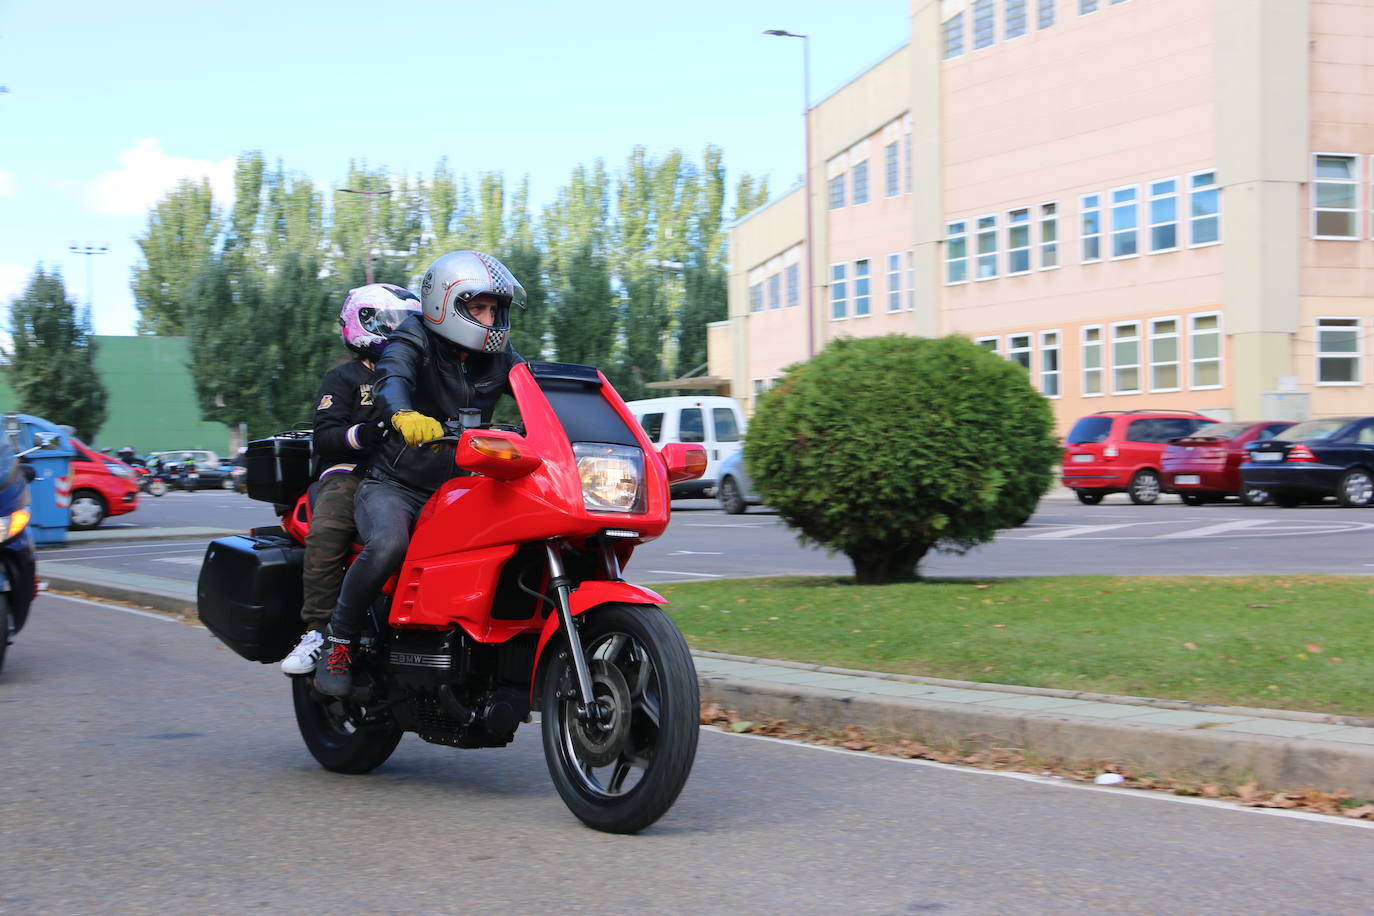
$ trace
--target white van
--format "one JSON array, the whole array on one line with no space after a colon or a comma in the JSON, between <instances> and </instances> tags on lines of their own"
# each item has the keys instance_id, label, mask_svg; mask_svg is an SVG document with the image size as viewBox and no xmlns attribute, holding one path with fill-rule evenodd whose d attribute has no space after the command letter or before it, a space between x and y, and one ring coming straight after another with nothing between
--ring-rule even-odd
<instances>
[{"instance_id":1,"label":"white van","mask_svg":"<svg viewBox=\"0 0 1374 916\"><path fill-rule=\"evenodd\" d=\"M675 396L627 402L628 407L657 447L670 443L700 444L705 448L708 462L706 471L701 478L674 484L671 491L672 498L713 496L715 492L721 462L740 450L747 423L739 403L732 398L721 396Z\"/></svg>"}]
</instances>

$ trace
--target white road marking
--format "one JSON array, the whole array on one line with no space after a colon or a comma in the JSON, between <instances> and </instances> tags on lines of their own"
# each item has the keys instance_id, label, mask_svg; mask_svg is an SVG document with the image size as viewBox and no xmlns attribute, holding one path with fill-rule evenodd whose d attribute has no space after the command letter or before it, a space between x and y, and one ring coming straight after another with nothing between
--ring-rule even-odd
<instances>
[{"instance_id":1,"label":"white road marking","mask_svg":"<svg viewBox=\"0 0 1374 916\"><path fill-rule=\"evenodd\" d=\"M1072 527L1028 536L1024 539L1060 539L1085 535L1095 534L1106 531L1128 527L1132 527L1134 523L1122 523L1118 524Z\"/></svg>"},{"instance_id":2,"label":"white road marking","mask_svg":"<svg viewBox=\"0 0 1374 916\"><path fill-rule=\"evenodd\" d=\"M202 558L198 556L196 557L158 557L154 559L159 562L188 565L200 565L202 562Z\"/></svg>"},{"instance_id":3,"label":"white road marking","mask_svg":"<svg viewBox=\"0 0 1374 916\"><path fill-rule=\"evenodd\" d=\"M1219 523L1199 528L1169 533L1157 536L1161 539L1172 538L1198 538L1248 528L1266 525L1267 519L1247 519Z\"/></svg>"},{"instance_id":4,"label":"white road marking","mask_svg":"<svg viewBox=\"0 0 1374 916\"><path fill-rule=\"evenodd\" d=\"M732 529L753 528L773 527L773 523L751 524L747 523L735 524L685 523L680 527L715 528L728 528Z\"/></svg>"},{"instance_id":5,"label":"white road marking","mask_svg":"<svg viewBox=\"0 0 1374 916\"><path fill-rule=\"evenodd\" d=\"M722 578L722 576L717 574L710 574L668 570L645 570L649 573L682 576L688 576L706 578Z\"/></svg>"},{"instance_id":6,"label":"white road marking","mask_svg":"<svg viewBox=\"0 0 1374 916\"><path fill-rule=\"evenodd\" d=\"M719 551L696 551L683 549L672 551L668 556L702 555L723 555L723 552Z\"/></svg>"},{"instance_id":7,"label":"white road marking","mask_svg":"<svg viewBox=\"0 0 1374 916\"><path fill-rule=\"evenodd\" d=\"M1372 830L1374 821L1273 808L1245 807L1237 802L1177 795L1162 792L1099 786L1054 777L1011 771L990 770L924 760L893 757L772 737L722 731L712 726L700 726L704 730L730 738L742 738L783 744L798 748L833 753L902 765L912 765L954 771L966 774L1010 779L1063 789L1114 794L1121 797L1146 801L1191 805L1225 810L1231 812L1310 821L1332 826Z\"/></svg>"},{"instance_id":8,"label":"white road marking","mask_svg":"<svg viewBox=\"0 0 1374 916\"><path fill-rule=\"evenodd\" d=\"M55 600L70 601L122 612L163 622L174 623L178 620L166 615L130 608L119 605L105 603L67 595L47 595Z\"/></svg>"}]
</instances>

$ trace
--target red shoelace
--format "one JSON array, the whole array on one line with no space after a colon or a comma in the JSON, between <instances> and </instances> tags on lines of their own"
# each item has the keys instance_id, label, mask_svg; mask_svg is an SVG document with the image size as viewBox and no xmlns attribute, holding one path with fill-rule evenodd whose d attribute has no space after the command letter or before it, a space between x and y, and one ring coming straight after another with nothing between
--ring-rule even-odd
<instances>
[{"instance_id":1,"label":"red shoelace","mask_svg":"<svg viewBox=\"0 0 1374 916\"><path fill-rule=\"evenodd\" d=\"M347 673L351 666L351 657L349 647L343 644L335 643L326 660L327 671L332 674L340 674Z\"/></svg>"}]
</instances>

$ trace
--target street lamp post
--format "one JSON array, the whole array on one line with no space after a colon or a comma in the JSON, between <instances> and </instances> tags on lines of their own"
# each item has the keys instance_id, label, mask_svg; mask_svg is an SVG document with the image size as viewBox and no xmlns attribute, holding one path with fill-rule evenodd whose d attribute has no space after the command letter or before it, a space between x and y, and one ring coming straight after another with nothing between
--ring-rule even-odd
<instances>
[{"instance_id":1,"label":"street lamp post","mask_svg":"<svg viewBox=\"0 0 1374 916\"><path fill-rule=\"evenodd\" d=\"M366 247L365 270L366 284L370 285L374 283L374 271L372 247L373 213L373 205L372 198L391 194L394 190L384 190L376 191L342 188L339 192L362 195L367 197L365 249Z\"/></svg>"},{"instance_id":2,"label":"street lamp post","mask_svg":"<svg viewBox=\"0 0 1374 916\"><path fill-rule=\"evenodd\" d=\"M93 313L92 256L107 253L109 249L108 245L100 245L88 244L81 247L74 242L69 245L69 251L87 256L86 260L87 286L87 303L88 313Z\"/></svg>"},{"instance_id":3,"label":"street lamp post","mask_svg":"<svg viewBox=\"0 0 1374 916\"><path fill-rule=\"evenodd\" d=\"M804 179L805 215L804 240L807 290L805 319L806 325L807 359L815 354L814 328L815 314L813 268L814 254L812 250L812 210L811 151L809 67L809 36L780 29L769 29L762 34L778 37L801 38L803 43L804 129Z\"/></svg>"}]
</instances>

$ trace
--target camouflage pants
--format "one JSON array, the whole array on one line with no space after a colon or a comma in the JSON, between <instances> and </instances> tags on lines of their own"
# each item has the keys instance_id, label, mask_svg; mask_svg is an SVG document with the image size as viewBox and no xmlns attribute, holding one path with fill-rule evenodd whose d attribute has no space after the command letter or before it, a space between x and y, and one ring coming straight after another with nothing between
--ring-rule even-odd
<instances>
[{"instance_id":1,"label":"camouflage pants","mask_svg":"<svg viewBox=\"0 0 1374 916\"><path fill-rule=\"evenodd\" d=\"M354 519L354 500L361 478L347 473L335 473L327 476L315 485L310 532L307 537L303 573L304 602L302 609L302 618L308 629L323 631L333 613L345 571L345 563L350 547L357 535Z\"/></svg>"}]
</instances>

